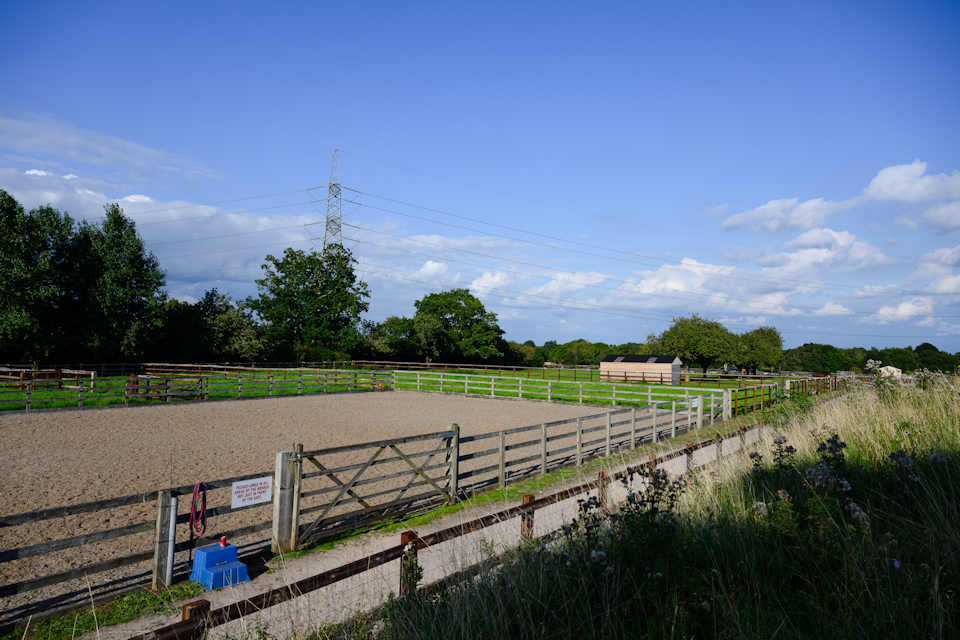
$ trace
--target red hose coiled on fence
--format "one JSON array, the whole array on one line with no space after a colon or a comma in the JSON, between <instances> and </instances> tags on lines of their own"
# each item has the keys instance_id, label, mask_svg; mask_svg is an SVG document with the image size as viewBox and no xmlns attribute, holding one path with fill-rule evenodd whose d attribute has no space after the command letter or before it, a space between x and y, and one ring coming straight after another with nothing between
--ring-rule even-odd
<instances>
[{"instance_id":1,"label":"red hose coiled on fence","mask_svg":"<svg viewBox=\"0 0 960 640\"><path fill-rule=\"evenodd\" d=\"M205 533L206 527L206 492L207 490L205 482L197 482L194 488L190 516L190 525L191 535L195 533L199 537Z\"/></svg>"}]
</instances>

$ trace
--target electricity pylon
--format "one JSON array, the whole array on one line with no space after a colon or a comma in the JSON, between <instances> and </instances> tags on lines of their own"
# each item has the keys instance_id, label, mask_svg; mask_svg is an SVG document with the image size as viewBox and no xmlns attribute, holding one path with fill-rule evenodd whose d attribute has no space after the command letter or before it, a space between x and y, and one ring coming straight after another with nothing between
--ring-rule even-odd
<instances>
[{"instance_id":1,"label":"electricity pylon","mask_svg":"<svg viewBox=\"0 0 960 640\"><path fill-rule=\"evenodd\" d=\"M332 157L326 209L326 217L323 246L324 250L330 244L342 244L342 205L339 149L334 149Z\"/></svg>"}]
</instances>

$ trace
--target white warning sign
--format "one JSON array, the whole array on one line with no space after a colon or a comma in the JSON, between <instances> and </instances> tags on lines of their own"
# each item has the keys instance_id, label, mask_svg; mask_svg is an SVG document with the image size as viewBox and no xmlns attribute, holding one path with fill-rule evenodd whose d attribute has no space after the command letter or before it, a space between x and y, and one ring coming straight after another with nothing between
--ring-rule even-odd
<instances>
[{"instance_id":1,"label":"white warning sign","mask_svg":"<svg viewBox=\"0 0 960 640\"><path fill-rule=\"evenodd\" d=\"M236 482L232 484L232 491L231 508L235 509L239 507L268 502L272 500L272 476L267 476Z\"/></svg>"}]
</instances>

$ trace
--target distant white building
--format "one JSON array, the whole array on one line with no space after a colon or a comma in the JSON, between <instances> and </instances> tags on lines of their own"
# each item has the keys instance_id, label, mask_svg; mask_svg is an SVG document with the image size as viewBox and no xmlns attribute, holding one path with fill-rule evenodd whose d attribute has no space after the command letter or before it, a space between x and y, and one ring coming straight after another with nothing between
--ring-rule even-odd
<instances>
[{"instance_id":1,"label":"distant white building","mask_svg":"<svg viewBox=\"0 0 960 640\"><path fill-rule=\"evenodd\" d=\"M603 359L600 364L601 379L610 380L637 381L679 385L681 381L681 371L682 361L676 355L610 355Z\"/></svg>"}]
</instances>

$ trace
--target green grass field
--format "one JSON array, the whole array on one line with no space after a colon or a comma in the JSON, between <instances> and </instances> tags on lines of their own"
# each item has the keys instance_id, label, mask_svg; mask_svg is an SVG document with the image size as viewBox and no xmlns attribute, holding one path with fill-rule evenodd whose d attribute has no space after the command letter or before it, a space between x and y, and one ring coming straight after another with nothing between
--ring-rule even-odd
<instances>
[{"instance_id":1,"label":"green grass field","mask_svg":"<svg viewBox=\"0 0 960 640\"><path fill-rule=\"evenodd\" d=\"M342 392L370 388L370 372L347 372L337 376L304 375L301 388L298 376L285 372L265 371L255 377L243 377L240 391L236 376L205 376L205 389L198 384L199 376L168 377L170 394L169 400L165 397L166 383L164 379L151 380L149 389L144 379L138 380L138 391L124 398L124 391L130 379L124 377L99 377L93 390L87 386L82 389L46 389L30 392L31 410L122 405L138 406L152 404L175 403L205 398L210 400L280 396L294 396L300 394ZM14 387L0 388L0 411L24 411L27 403L27 393ZM272 384L266 376L275 376ZM382 384L390 386L385 378Z\"/></svg>"}]
</instances>

